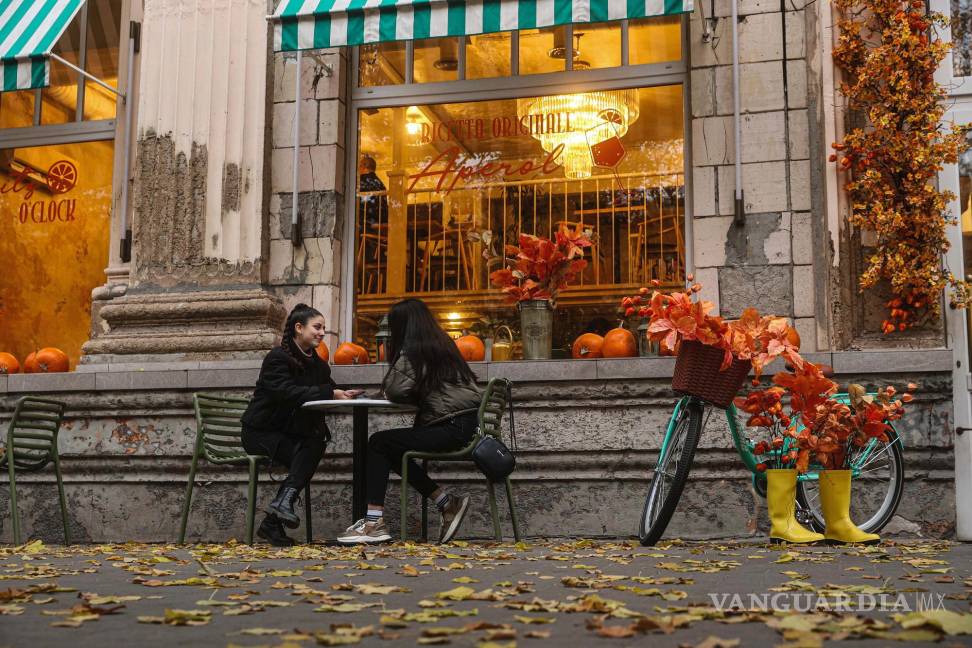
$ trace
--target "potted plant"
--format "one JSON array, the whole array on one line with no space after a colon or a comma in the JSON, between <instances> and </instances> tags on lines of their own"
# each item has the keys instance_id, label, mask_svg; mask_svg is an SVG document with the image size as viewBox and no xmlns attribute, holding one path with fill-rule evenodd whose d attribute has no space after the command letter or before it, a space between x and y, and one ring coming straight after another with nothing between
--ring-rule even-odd
<instances>
[{"instance_id":1,"label":"potted plant","mask_svg":"<svg viewBox=\"0 0 972 648\"><path fill-rule=\"evenodd\" d=\"M573 230L562 225L552 239L520 233L518 245L506 245L500 260L503 267L489 274L492 285L502 289L508 302L517 304L520 314L524 359L547 359L551 358L552 342L553 308L559 291L566 287L588 264L583 257L584 249L591 245L590 233L579 228Z\"/></svg>"},{"instance_id":2,"label":"potted plant","mask_svg":"<svg viewBox=\"0 0 972 648\"><path fill-rule=\"evenodd\" d=\"M838 389L837 383L830 379L824 366L805 361L799 366L791 365L790 370L777 373L773 378L774 385L735 399L738 408L750 414L747 426L769 431L769 440L757 442L753 452L765 460L756 466L767 474L767 499L771 522L771 540L803 543L825 540L831 543L874 543L879 541L879 535L863 532L850 519L851 480L850 459L853 448L864 448L873 438L888 443L889 422L900 419L905 412L905 403L914 400L909 392L895 399L896 389L890 386L879 389L875 395L868 395L862 385L850 384L845 399L830 398ZM812 462L817 467L821 506L826 528L823 535L808 531L794 519L793 508L797 474L807 472ZM908 384L909 390L917 389L916 385Z\"/></svg>"}]
</instances>

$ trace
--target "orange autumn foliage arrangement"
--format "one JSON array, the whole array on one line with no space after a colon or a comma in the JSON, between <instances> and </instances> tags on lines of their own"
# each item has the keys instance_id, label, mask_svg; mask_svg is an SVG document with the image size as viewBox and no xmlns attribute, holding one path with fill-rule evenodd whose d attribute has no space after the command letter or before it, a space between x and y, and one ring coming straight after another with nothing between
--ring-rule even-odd
<instances>
[{"instance_id":1,"label":"orange autumn foliage arrangement","mask_svg":"<svg viewBox=\"0 0 972 648\"><path fill-rule=\"evenodd\" d=\"M637 295L623 299L621 305L627 316L637 315L649 319L647 336L678 351L683 342L694 341L720 349L724 354L721 370L725 370L736 360L750 360L754 371L753 386L759 387L761 375L767 365L778 358L786 362L787 370L774 374L771 386L755 390L734 400L735 407L749 415L746 426L768 430L768 439L755 444L754 453L765 458L757 469L792 467L804 473L812 462L826 469L838 469L847 465L851 448L864 446L873 437L888 443L889 422L900 419L904 412L904 404L914 399L909 392L896 399L894 387L881 388L874 396L866 394L863 387L851 384L848 389L849 405L830 398L839 388L828 376L828 368L806 360L800 355L798 339L785 318L759 314L755 308L746 309L738 320L726 322L720 316L709 314L714 305L696 298L703 286L694 283L686 292L663 293L642 288ZM794 439L788 446L785 442L785 436ZM918 387L908 384L911 391Z\"/></svg>"},{"instance_id":2,"label":"orange autumn foliage arrangement","mask_svg":"<svg viewBox=\"0 0 972 648\"><path fill-rule=\"evenodd\" d=\"M695 283L685 292L664 293L643 288L634 296L624 298L620 304L626 316L638 315L649 319L647 335L651 341L658 342L677 353L683 341L695 341L721 349L724 354L722 365L723 371L731 365L734 358L751 361L756 377L753 381L757 384L765 366L780 356L795 366L801 366L803 362L793 341L797 338L785 318L773 316L761 316L756 309L747 309L737 321L725 322L720 316L709 314L714 307L711 302L700 300L697 296L703 285Z\"/></svg>"},{"instance_id":3,"label":"orange autumn foliage arrangement","mask_svg":"<svg viewBox=\"0 0 972 648\"><path fill-rule=\"evenodd\" d=\"M555 301L557 294L563 289L586 267L588 262L583 258L584 249L591 246L590 235L579 226L574 230L561 224L553 239L520 233L518 246L506 245L500 260L503 267L490 274L491 285L502 289L509 304L530 300L546 300Z\"/></svg>"},{"instance_id":4,"label":"orange autumn foliage arrangement","mask_svg":"<svg viewBox=\"0 0 972 648\"><path fill-rule=\"evenodd\" d=\"M934 31L948 23L941 13L926 13L924 0L834 0L846 18L839 20L840 38L833 52L835 64L845 72L840 92L846 97L848 108L866 118L866 124L850 130L841 142L832 145L836 152L829 157L847 176L846 190L851 204L850 224L873 233L876 239L859 282L862 290L867 290L886 280L894 296L885 304L889 314L882 324L884 334L903 330L940 317L940 297L945 286L953 287L952 307L965 307L969 297L969 284L955 277L941 261L949 247L945 227L956 222L947 215L950 202L956 197L949 192L936 190L937 175L946 163L955 163L964 137L960 126L946 127L941 120L947 108L947 88L935 81L934 74L952 45L935 37Z\"/></svg>"},{"instance_id":5,"label":"orange autumn foliage arrangement","mask_svg":"<svg viewBox=\"0 0 972 648\"><path fill-rule=\"evenodd\" d=\"M735 400L738 409L748 414L747 426L767 430L768 438L755 444L753 452L762 459L756 469L779 468L794 468L799 472L806 472L812 463L828 471L848 468L853 449L865 447L872 438L889 444L890 422L900 419L905 413L905 404L913 400L912 393L905 393L897 400L895 387L882 387L872 396L861 385L851 384L848 388L847 403L829 397L838 390L838 384L826 377L824 366L805 361L801 369L776 373L773 378L774 386L752 392ZM794 440L785 446L785 436ZM909 390L917 389L916 385L908 384Z\"/></svg>"}]
</instances>

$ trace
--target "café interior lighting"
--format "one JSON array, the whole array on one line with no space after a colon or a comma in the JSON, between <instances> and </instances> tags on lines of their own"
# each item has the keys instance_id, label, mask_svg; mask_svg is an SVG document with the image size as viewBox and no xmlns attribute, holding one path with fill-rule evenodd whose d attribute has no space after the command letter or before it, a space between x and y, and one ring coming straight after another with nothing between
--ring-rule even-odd
<instances>
[{"instance_id":1,"label":"caf\u00e9 interior lighting","mask_svg":"<svg viewBox=\"0 0 972 648\"><path fill-rule=\"evenodd\" d=\"M420 109L416 106L411 106L406 110L405 123L405 129L411 145L418 145L420 142L424 118Z\"/></svg>"},{"instance_id":2,"label":"caf\u00e9 interior lighting","mask_svg":"<svg viewBox=\"0 0 972 648\"><path fill-rule=\"evenodd\" d=\"M614 91L598 91L574 94L548 96L518 100L518 117L530 125L531 135L539 141L543 149L549 153L562 145L563 149L557 160L564 168L565 177L569 179L583 179L591 176L594 163L590 148L613 137L622 138L639 116L638 89Z\"/></svg>"}]
</instances>

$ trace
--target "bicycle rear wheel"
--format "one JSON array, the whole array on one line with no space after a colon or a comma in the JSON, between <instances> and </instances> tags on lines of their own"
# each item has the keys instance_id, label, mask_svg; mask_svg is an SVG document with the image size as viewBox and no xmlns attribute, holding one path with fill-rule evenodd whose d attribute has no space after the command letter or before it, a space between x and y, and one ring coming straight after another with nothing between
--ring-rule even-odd
<instances>
[{"instance_id":1,"label":"bicycle rear wheel","mask_svg":"<svg viewBox=\"0 0 972 648\"><path fill-rule=\"evenodd\" d=\"M644 547L654 545L662 536L676 508L688 477L695 451L699 441L703 424L704 403L691 397L685 401L684 406L674 413L669 425L670 433L664 448L664 455L660 452L644 507L639 527L639 540Z\"/></svg>"},{"instance_id":2,"label":"bicycle rear wheel","mask_svg":"<svg viewBox=\"0 0 972 648\"><path fill-rule=\"evenodd\" d=\"M900 502L903 489L904 476L902 443L893 427L888 433L888 444L874 439L865 448L854 448L850 457L850 465L854 472L852 482L851 518L861 530L870 533L877 533L892 519ZM820 504L818 482L815 478L798 481L797 500L807 519L800 522L807 522L814 530L822 532L825 526Z\"/></svg>"}]
</instances>

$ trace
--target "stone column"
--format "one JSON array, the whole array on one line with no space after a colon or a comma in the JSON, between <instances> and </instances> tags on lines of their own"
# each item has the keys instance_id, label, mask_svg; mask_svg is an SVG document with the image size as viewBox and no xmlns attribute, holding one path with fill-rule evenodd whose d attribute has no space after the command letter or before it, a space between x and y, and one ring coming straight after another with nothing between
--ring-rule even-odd
<instances>
[{"instance_id":1,"label":"stone column","mask_svg":"<svg viewBox=\"0 0 972 648\"><path fill-rule=\"evenodd\" d=\"M267 245L264 223L268 196L266 189L268 78L270 42L266 16L272 8L267 0L202 0L189 4L181 0L155 0L144 7L137 109L135 178L131 195L134 240L128 293L101 307L94 337L85 345L83 363L96 364L117 356L146 355L170 359L188 359L231 350L238 356L257 355L273 344L283 313L278 299L261 288L266 271L262 262Z\"/></svg>"}]
</instances>

